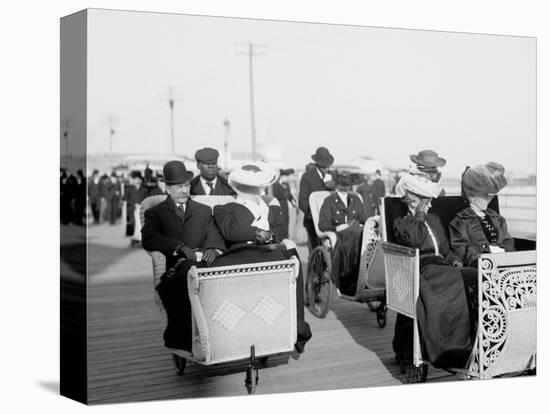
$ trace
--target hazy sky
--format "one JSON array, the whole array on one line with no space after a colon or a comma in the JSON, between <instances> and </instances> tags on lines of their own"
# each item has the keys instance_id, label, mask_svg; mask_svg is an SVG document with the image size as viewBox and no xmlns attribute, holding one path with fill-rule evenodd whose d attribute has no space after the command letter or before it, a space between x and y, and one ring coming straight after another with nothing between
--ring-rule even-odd
<instances>
[{"instance_id":1,"label":"hazy sky","mask_svg":"<svg viewBox=\"0 0 550 414\"><path fill-rule=\"evenodd\" d=\"M109 116L113 116L115 133L113 153L167 153L170 149L168 86L173 85L178 98L175 104L176 152L192 156L197 148L208 145L222 149L224 138L223 118L230 119L232 148L236 151L250 150L250 112L247 57L237 53L245 50L239 43L250 42L266 45L264 55L254 58L255 99L257 141L280 143L289 166L303 167L318 145L327 146L341 164L358 155L369 155L389 166L407 166L409 154L430 147L448 159L447 172L455 175L465 166L493 160L501 162L510 170L535 173L536 169L536 116L535 38L527 38L344 26L201 17L170 14L90 10L88 24L88 153L100 153L109 151Z\"/></svg>"}]
</instances>

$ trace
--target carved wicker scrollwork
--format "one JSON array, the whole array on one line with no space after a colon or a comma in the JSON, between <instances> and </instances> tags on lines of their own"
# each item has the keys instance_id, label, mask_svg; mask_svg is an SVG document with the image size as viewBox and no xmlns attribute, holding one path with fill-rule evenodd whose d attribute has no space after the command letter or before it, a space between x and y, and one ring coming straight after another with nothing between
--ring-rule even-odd
<instances>
[{"instance_id":1,"label":"carved wicker scrollwork","mask_svg":"<svg viewBox=\"0 0 550 414\"><path fill-rule=\"evenodd\" d=\"M487 370L498 360L505 346L509 332L509 312L527 308L536 308L536 266L531 265L508 267L497 267L491 258L482 258L480 263L481 281L481 313L479 323L481 338L477 354L471 360L470 369L478 372Z\"/></svg>"}]
</instances>

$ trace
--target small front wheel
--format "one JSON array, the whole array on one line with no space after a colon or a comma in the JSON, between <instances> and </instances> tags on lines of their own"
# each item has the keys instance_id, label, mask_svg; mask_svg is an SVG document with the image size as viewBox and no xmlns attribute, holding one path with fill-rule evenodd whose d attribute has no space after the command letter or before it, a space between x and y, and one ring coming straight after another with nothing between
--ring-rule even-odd
<instances>
[{"instance_id":1,"label":"small front wheel","mask_svg":"<svg viewBox=\"0 0 550 414\"><path fill-rule=\"evenodd\" d=\"M386 315L387 317L387 311L385 306L383 305L381 306L380 306L377 312L377 322L380 328L384 328L386 325L387 320Z\"/></svg>"},{"instance_id":2,"label":"small front wheel","mask_svg":"<svg viewBox=\"0 0 550 414\"><path fill-rule=\"evenodd\" d=\"M187 360L179 355L173 354L173 358L177 375L181 377L184 373L186 366L186 364Z\"/></svg>"}]
</instances>

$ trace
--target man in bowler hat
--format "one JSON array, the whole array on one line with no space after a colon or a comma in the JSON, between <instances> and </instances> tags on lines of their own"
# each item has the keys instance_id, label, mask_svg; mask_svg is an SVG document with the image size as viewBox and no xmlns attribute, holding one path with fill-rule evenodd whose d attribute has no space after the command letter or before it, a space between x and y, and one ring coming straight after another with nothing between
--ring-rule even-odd
<instances>
[{"instance_id":1,"label":"man in bowler hat","mask_svg":"<svg viewBox=\"0 0 550 414\"><path fill-rule=\"evenodd\" d=\"M304 213L304 218L303 223L308 235L311 251L320 244L316 233L309 204L309 197L312 192L317 191L325 191L330 189L327 184L330 178L328 173L328 169L334 162L334 158L330 153L328 149L324 147L319 147L311 157L315 164L315 166L307 170L301 177L299 189L299 198L298 202L300 210Z\"/></svg>"},{"instance_id":2,"label":"man in bowler hat","mask_svg":"<svg viewBox=\"0 0 550 414\"><path fill-rule=\"evenodd\" d=\"M212 263L225 249L225 242L213 220L211 208L192 200L189 196L190 182L194 173L187 171L182 161L170 161L164 165L163 174L168 196L166 200L145 211L145 222L142 231L142 245L148 251L159 251L165 255L167 272L162 276L157 290L168 315L168 325L164 334L165 346L191 351L192 335L191 309L187 288L187 273L191 266L203 267Z\"/></svg>"},{"instance_id":3,"label":"man in bowler hat","mask_svg":"<svg viewBox=\"0 0 550 414\"><path fill-rule=\"evenodd\" d=\"M215 149L206 147L199 150L195 153L195 158L197 163L197 167L200 171L200 175L192 179L190 186L190 195L237 195L226 180L218 175L218 165L217 163L219 155L218 151Z\"/></svg>"}]
</instances>

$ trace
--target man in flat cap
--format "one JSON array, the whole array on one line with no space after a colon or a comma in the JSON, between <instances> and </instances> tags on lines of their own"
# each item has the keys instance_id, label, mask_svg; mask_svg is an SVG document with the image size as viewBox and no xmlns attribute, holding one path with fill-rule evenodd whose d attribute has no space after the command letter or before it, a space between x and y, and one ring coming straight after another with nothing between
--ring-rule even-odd
<instances>
[{"instance_id":1,"label":"man in flat cap","mask_svg":"<svg viewBox=\"0 0 550 414\"><path fill-rule=\"evenodd\" d=\"M190 192L191 195L237 195L231 187L226 180L218 175L218 165L217 163L219 155L218 151L215 149L207 147L200 149L195 153L195 157L200 174L191 181Z\"/></svg>"},{"instance_id":2,"label":"man in flat cap","mask_svg":"<svg viewBox=\"0 0 550 414\"><path fill-rule=\"evenodd\" d=\"M167 272L162 276L157 290L168 315L168 325L164 334L165 346L191 351L192 330L191 311L187 287L187 273L191 266L203 267L212 262L225 251L225 242L213 220L211 208L192 200L189 196L190 182L194 173L187 171L182 161L170 161L164 165L163 174L168 196L163 202L145 211L145 222L142 231L142 246L148 251L159 251L165 255Z\"/></svg>"},{"instance_id":3,"label":"man in flat cap","mask_svg":"<svg viewBox=\"0 0 550 414\"><path fill-rule=\"evenodd\" d=\"M330 174L328 174L328 169L334 162L334 158L330 153L328 149L324 147L319 147L311 157L315 165L307 170L301 177L299 189L299 198L298 202L300 210L304 213L304 218L303 223L308 235L310 249L312 250L319 245L319 240L316 233L309 204L309 197L312 192L317 191L326 191L330 189L327 183L330 179Z\"/></svg>"}]
</instances>

